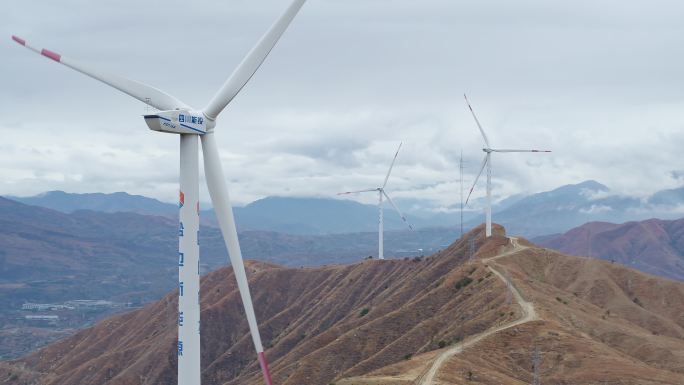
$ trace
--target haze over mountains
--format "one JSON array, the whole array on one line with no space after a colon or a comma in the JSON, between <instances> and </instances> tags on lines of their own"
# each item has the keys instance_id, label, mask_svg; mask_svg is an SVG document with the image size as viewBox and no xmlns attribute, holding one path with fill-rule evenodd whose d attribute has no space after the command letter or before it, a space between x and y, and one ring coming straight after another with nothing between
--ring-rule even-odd
<instances>
[{"instance_id":1,"label":"haze over mountains","mask_svg":"<svg viewBox=\"0 0 684 385\"><path fill-rule=\"evenodd\" d=\"M532 381L533 351L539 347L542 383L592 384L607 383L666 385L684 383L684 284L654 277L613 263L569 256L533 246L522 239L513 244L496 225L495 236L485 241L482 226L443 251L427 258L411 260L365 261L350 265L295 269L253 262L247 264L254 300L275 382L284 385L319 384L398 385L419 383L441 355L465 341L477 341L446 358L436 372L436 379L445 384L474 383L516 385ZM173 383L176 373L176 294L172 292L160 301L138 311L114 317L20 360L1 364L0 376L8 384L40 383L45 384L120 385ZM202 281L202 383L232 385L262 382L230 268L208 274ZM534 308L537 317L511 328L525 313L516 297L509 302L504 275ZM477 251L472 260L469 255L471 238Z\"/></svg>"},{"instance_id":2,"label":"haze over mountains","mask_svg":"<svg viewBox=\"0 0 684 385\"><path fill-rule=\"evenodd\" d=\"M515 234L531 237L560 233L588 222L599 221L618 223L654 218L675 219L684 215L684 188L660 191L647 198L630 197L611 193L608 187L594 181L587 181L577 184L563 186L551 191L524 196L515 196L502 200L494 208L494 219ZM272 231L291 234L308 235L333 234L377 231L377 206L360 204L354 201L324 198L304 198L268 197L234 209L239 230ZM149 198L122 193L108 194L71 194L59 191L54 191L31 197L9 197L14 200L28 204L41 206L68 213L80 210L90 210L106 212L131 212L175 218L177 214L177 205L162 202ZM398 199L397 203L408 215L410 221L416 228L445 227L454 227L459 225L459 212L455 209L448 213L423 209L428 205L414 199ZM385 209L386 230L404 230L405 226L393 211ZM483 221L482 209L469 209L465 213L466 229L476 226ZM203 223L210 225L215 222L211 210L203 210ZM477 207L481 202L475 201L472 206Z\"/></svg>"},{"instance_id":3,"label":"haze over mountains","mask_svg":"<svg viewBox=\"0 0 684 385\"><path fill-rule=\"evenodd\" d=\"M240 231L272 231L291 234L308 235L350 233L377 230L378 206L366 205L348 200L317 198L298 198L268 197L241 207L235 207L234 211ZM67 213L83 210L90 210L110 213L117 212L130 212L176 218L178 214L177 205L163 202L151 198L123 193L104 194L100 193L86 194L73 194L60 191L53 191L30 197L7 197L16 201L31 205L40 206ZM385 209L386 229L404 230L405 226L393 211ZM201 217L204 224L215 225L216 221L212 209L201 211ZM411 218L419 226L429 226L430 222L420 217Z\"/></svg>"}]
</instances>

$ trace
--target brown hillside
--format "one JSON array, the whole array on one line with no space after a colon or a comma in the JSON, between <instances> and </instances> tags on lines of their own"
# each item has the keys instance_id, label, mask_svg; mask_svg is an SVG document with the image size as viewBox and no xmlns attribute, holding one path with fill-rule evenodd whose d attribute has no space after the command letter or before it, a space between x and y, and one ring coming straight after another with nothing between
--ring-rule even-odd
<instances>
[{"instance_id":1,"label":"brown hillside","mask_svg":"<svg viewBox=\"0 0 684 385\"><path fill-rule=\"evenodd\" d=\"M428 353L407 361L379 369L369 374L338 381L337 385L442 384L492 384L519 385L532 383L534 350L540 348L539 373L542 383L565 384L684 384L684 284L647 275L620 265L593 259L566 256L551 250L529 247L487 263L493 268L508 274L517 290L534 306L539 319L524 323L493 333L470 345L467 338L459 353L447 355L450 348ZM422 381L439 356L447 356L432 382ZM521 239L520 245L530 245Z\"/></svg>"},{"instance_id":2,"label":"brown hillside","mask_svg":"<svg viewBox=\"0 0 684 385\"><path fill-rule=\"evenodd\" d=\"M651 219L645 221L616 224L601 222L591 222L571 230L564 234L542 240L539 244L568 254L589 256L617 262L648 273L679 280L684 282L684 219L676 220L667 220Z\"/></svg>"},{"instance_id":3,"label":"brown hillside","mask_svg":"<svg viewBox=\"0 0 684 385\"><path fill-rule=\"evenodd\" d=\"M537 248L525 241L505 238L503 228L497 226L493 237L485 242L480 227L442 252L424 259L376 261L368 260L353 265L303 269L291 269L260 263L248 263L248 271L262 333L276 384L298 385L443 384L529 384L532 377L532 350L539 347L542 383L567 384L683 384L684 374L684 284L649 276L609 262L566 256L550 250ZM140 311L115 317L18 361L6 363L0 368L0 384L175 384L176 293L171 293L163 300ZM229 385L262 383L241 305L230 268L207 275L202 282L202 359L204 384ZM477 254L469 261L470 241L475 238ZM507 295L506 279L511 282L513 295Z\"/></svg>"},{"instance_id":4,"label":"brown hillside","mask_svg":"<svg viewBox=\"0 0 684 385\"><path fill-rule=\"evenodd\" d=\"M280 384L326 384L338 377L365 373L402 360L407 356L436 349L443 344L489 328L505 320L499 313L513 311L504 302L503 284L481 267L464 265L469 245L463 240L431 258L379 261L369 260L352 265L304 269L292 269L259 263L249 263L248 268L258 319L276 382ZM162 300L139 311L109 319L70 338L13 363L30 371L45 384L148 384L171 383L175 377L176 293L171 293ZM203 384L232 384L261 383L257 363L231 270L223 269L202 279L202 310ZM481 247L483 240L480 229L471 234ZM496 245L490 241L481 251L495 253ZM505 244L506 238L497 236L498 243Z\"/></svg>"}]
</instances>

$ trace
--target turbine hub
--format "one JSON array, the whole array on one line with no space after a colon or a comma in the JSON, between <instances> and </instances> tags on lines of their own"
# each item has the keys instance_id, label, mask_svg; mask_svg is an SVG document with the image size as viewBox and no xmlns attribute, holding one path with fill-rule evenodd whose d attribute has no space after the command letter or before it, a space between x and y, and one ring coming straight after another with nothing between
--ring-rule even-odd
<instances>
[{"instance_id":1,"label":"turbine hub","mask_svg":"<svg viewBox=\"0 0 684 385\"><path fill-rule=\"evenodd\" d=\"M493 149L489 148L483 148L482 151L489 154L490 153L494 151Z\"/></svg>"}]
</instances>

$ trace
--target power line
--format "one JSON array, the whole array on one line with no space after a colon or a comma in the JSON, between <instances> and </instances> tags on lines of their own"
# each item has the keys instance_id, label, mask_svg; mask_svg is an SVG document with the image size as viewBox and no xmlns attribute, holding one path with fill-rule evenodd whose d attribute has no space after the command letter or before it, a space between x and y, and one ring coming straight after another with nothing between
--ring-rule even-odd
<instances>
[{"instance_id":1,"label":"power line","mask_svg":"<svg viewBox=\"0 0 684 385\"><path fill-rule=\"evenodd\" d=\"M462 238L464 234L463 223L463 214L464 204L463 200L464 196L463 189L463 173L464 167L462 151L461 149L460 159L459 159L460 181L460 234L461 238Z\"/></svg>"}]
</instances>

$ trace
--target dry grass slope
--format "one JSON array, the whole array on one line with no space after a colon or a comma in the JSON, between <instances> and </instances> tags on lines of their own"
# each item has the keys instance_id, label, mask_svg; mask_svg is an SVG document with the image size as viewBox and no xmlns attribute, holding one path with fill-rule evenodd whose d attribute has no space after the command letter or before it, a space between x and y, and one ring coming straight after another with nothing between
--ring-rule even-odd
<instances>
[{"instance_id":1,"label":"dry grass slope","mask_svg":"<svg viewBox=\"0 0 684 385\"><path fill-rule=\"evenodd\" d=\"M439 384L530 384L532 379L533 353L537 347L541 353L539 373L543 383L566 384L684 384L684 336L682 327L684 319L684 284L650 276L618 265L590 259L566 256L550 250L528 247L494 260L486 258L480 261L506 271L527 301L533 302L540 319L503 330L466 346L446 361L432 381L424 382L425 375L440 356L439 352L422 355L408 362L392 365L362 376L339 381L337 385ZM521 239L522 244L534 246Z\"/></svg>"}]
</instances>

